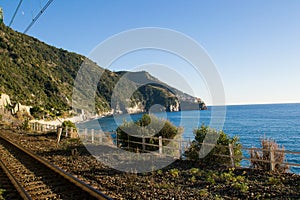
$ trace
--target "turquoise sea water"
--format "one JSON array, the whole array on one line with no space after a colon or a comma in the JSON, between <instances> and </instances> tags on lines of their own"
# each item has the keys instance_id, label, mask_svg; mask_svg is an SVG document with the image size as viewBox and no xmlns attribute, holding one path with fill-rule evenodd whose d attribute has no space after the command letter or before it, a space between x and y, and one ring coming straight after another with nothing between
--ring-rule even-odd
<instances>
[{"instance_id":1,"label":"turquoise sea water","mask_svg":"<svg viewBox=\"0 0 300 200\"><path fill-rule=\"evenodd\" d=\"M226 106L226 116L223 131L231 136L238 135L241 143L244 147L260 147L260 142L263 137L274 139L279 144L284 146L286 150L295 151L300 152L300 104L267 104L263 105L248 105ZM212 118L212 107L209 107L209 109L204 111L188 111L165 113L155 113L159 117L168 119L175 125L184 127L184 132L183 137L186 139L193 138L193 130L202 124L209 125ZM92 128L97 129L101 128L103 131L112 132L116 129L118 125L115 121L114 117L105 117L100 119L87 122L83 125ZM286 156L288 162L300 164L300 155L290 154ZM142 114L136 114L129 116L132 118L127 117L127 121L132 120L136 120L140 118ZM291 171L300 175L300 168L292 167ZM120 124L125 116L120 116L117 120ZM248 151L243 151L244 155L248 157ZM243 162L242 165L247 165L247 162Z\"/></svg>"}]
</instances>

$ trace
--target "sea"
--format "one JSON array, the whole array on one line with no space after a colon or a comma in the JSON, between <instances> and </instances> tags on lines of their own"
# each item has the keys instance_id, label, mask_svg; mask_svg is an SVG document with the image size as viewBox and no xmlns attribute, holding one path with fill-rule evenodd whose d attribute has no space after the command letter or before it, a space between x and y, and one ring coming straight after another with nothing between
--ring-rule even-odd
<instances>
[{"instance_id":1,"label":"sea","mask_svg":"<svg viewBox=\"0 0 300 200\"><path fill-rule=\"evenodd\" d=\"M272 104L250 105L231 105L222 108L222 115L213 110L220 107L209 106L207 110L199 110L171 112L152 113L160 118L167 119L177 126L180 126L184 128L183 139L192 141L194 137L193 130L202 125L214 125L213 121L218 121L219 123L214 128L222 130L231 137L238 136L243 147L256 147L261 148L261 139L271 139L281 146L284 146L285 150L300 152L300 103L296 103L292 104ZM100 129L105 132L109 132L113 133L119 125L125 121L135 121L141 118L143 113L138 114L113 116L105 117L89 121L79 125L79 128L84 126L93 129ZM290 163L295 163L300 164L300 154L286 154L286 161ZM300 167L290 167L289 171L293 173L300 174ZM244 160L241 164L246 167L250 165L249 161ZM242 154L246 157L249 157L249 152L245 150Z\"/></svg>"}]
</instances>

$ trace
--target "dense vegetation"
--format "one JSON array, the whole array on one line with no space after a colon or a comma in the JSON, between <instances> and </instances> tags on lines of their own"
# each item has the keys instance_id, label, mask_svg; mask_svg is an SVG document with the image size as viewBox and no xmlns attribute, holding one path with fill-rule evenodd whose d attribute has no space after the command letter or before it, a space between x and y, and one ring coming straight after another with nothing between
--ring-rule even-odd
<instances>
[{"instance_id":1,"label":"dense vegetation","mask_svg":"<svg viewBox=\"0 0 300 200\"><path fill-rule=\"evenodd\" d=\"M0 91L9 95L13 103L19 102L24 105L29 105L33 107L32 111L34 116L38 118L42 116L53 117L59 115L68 115L72 105L72 96L74 80L84 60L89 66L92 74L100 74L102 75L97 87L95 99L96 110L98 113L111 111L111 98L116 84L125 72L117 73L102 69L95 63L83 56L50 46L32 37L16 32L0 23L0 58L1 62L0 69ZM117 102L119 107L124 111L127 106L134 106L140 102L142 108L146 111L155 103L159 103L167 108L176 102L176 97L171 91L166 89L166 85L160 82L149 74L145 72L131 73L140 77L146 77L153 82L159 83L154 87L152 84L142 87L136 79L125 78L124 87L120 92L121 97L127 94L129 87L137 88L136 92L130 97L130 102ZM91 77L89 72L84 78L85 83L82 85L81 96L84 97L85 93L84 87L90 84L95 79L100 77ZM182 96L187 99L192 97L181 92Z\"/></svg>"},{"instance_id":2,"label":"dense vegetation","mask_svg":"<svg viewBox=\"0 0 300 200\"><path fill-rule=\"evenodd\" d=\"M135 122L125 122L117 128L117 133L118 143L121 148L127 148L132 151L142 151L143 149L142 142L142 138L145 137L145 144L149 144L151 145L146 145L144 150L149 151L154 151L158 150L159 141L157 139L160 135L164 139L173 139L180 136L183 132L183 128L178 128L170 122L166 120L160 119L153 115L144 114L141 119ZM170 141L166 140L162 140L162 145L164 146L168 145Z\"/></svg>"},{"instance_id":3,"label":"dense vegetation","mask_svg":"<svg viewBox=\"0 0 300 200\"><path fill-rule=\"evenodd\" d=\"M222 131L217 131L204 125L201 126L201 127L195 130L194 131L195 138L189 148L185 153L186 156L191 160L199 161L203 163L215 165L214 164L220 165L219 164L231 165L231 161L230 157L223 157L218 155L225 155L229 156L230 154L228 146L230 144L233 146L234 152L235 157L241 157L242 156L241 145L239 142L239 138L235 136L235 137L231 138L225 133ZM212 138L218 138L216 144L213 148L204 158L200 158L199 155L200 150L203 144L204 139L205 137ZM239 166L240 164L241 159L237 158L234 161L236 166Z\"/></svg>"},{"instance_id":4,"label":"dense vegetation","mask_svg":"<svg viewBox=\"0 0 300 200\"><path fill-rule=\"evenodd\" d=\"M38 111L40 106L41 107L47 110L53 110L60 113L70 109L69 99L71 99L72 85L78 69L84 57L74 53L70 53L64 50L55 48L37 40L37 39L24 35L14 31L2 24L0 24L0 55L1 59L0 72L0 91L9 95L14 103L19 102L26 105L34 105Z\"/></svg>"}]
</instances>

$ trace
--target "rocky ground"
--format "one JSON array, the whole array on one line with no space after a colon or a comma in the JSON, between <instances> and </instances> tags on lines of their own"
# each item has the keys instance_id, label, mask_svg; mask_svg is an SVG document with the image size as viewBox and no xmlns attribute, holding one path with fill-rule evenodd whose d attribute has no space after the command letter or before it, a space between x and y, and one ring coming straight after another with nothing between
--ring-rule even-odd
<instances>
[{"instance_id":1,"label":"rocky ground","mask_svg":"<svg viewBox=\"0 0 300 200\"><path fill-rule=\"evenodd\" d=\"M288 173L284 174L273 173L250 169L229 169L224 167L208 166L201 166L189 161L182 161L178 160L171 165L163 169L152 172L142 174L121 172L110 168L100 163L82 146L78 140L63 138L60 144L56 146L56 137L54 134L40 135L1 129L0 132L18 143L42 156L65 170L91 185L95 188L115 199L300 199L300 176Z\"/></svg>"}]
</instances>

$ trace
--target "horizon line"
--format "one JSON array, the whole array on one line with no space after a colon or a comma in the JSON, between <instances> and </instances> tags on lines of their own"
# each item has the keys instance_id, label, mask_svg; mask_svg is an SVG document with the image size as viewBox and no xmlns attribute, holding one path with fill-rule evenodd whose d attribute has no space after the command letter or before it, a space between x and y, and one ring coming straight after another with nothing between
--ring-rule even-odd
<instances>
[{"instance_id":1,"label":"horizon line","mask_svg":"<svg viewBox=\"0 0 300 200\"><path fill-rule=\"evenodd\" d=\"M206 106L232 106L247 105L271 105L280 104L278 105L283 104L300 104L300 102L264 102L252 103L248 102L250 103L230 103L223 105L218 105L206 104Z\"/></svg>"}]
</instances>

